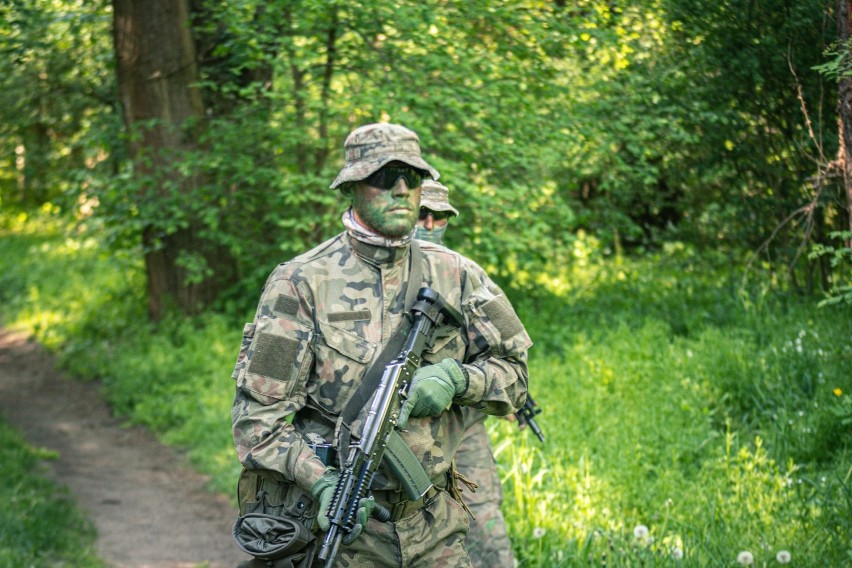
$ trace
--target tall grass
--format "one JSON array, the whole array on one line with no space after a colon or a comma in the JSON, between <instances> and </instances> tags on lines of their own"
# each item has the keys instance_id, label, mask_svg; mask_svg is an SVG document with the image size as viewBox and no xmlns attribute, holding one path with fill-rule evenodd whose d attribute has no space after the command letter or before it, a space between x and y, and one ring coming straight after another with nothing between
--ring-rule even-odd
<instances>
[{"instance_id":1,"label":"tall grass","mask_svg":"<svg viewBox=\"0 0 852 568\"><path fill-rule=\"evenodd\" d=\"M852 314L841 309L816 309L816 299L795 297L779 287L770 271L753 276L751 290L739 289L740 276L728 260L675 243L657 255L635 260L595 260L593 243L584 241L575 261L550 274L517 275L525 290L511 294L536 344L530 353L531 391L544 411L538 418L549 439L543 445L508 422L493 420L488 423L504 481L504 510L519 560L522 566L732 566L747 551L758 565L774 565L786 551L797 566L834 566L852 562L852 463L849 445L852 432ZM139 264L102 255L84 233L71 236L42 222L6 220L0 246L2 313L8 323L26 328L59 353L62 364L79 376L102 378L111 404L131 421L151 426L165 441L185 447L200 469L212 475L214 488L230 492L238 468L230 442L229 411L234 386L229 377L239 343L242 324L256 298L246 299L245 314L168 320L156 328L145 322Z\"/></svg>"},{"instance_id":2,"label":"tall grass","mask_svg":"<svg viewBox=\"0 0 852 568\"><path fill-rule=\"evenodd\" d=\"M94 527L76 508L65 490L59 488L45 478L41 461L56 458L52 453L29 446L20 436L4 423L0 423L0 500L4 505L0 510L0 567L9 568L48 566L63 566L69 568L101 568L105 566L96 556L93 545L95 537Z\"/></svg>"},{"instance_id":3,"label":"tall grass","mask_svg":"<svg viewBox=\"0 0 852 568\"><path fill-rule=\"evenodd\" d=\"M840 566L852 560L852 482L850 396L852 389L852 313L816 309L813 301L757 288L745 294L736 284L740 279L720 262L681 247L658 256L601 268L594 289L563 287L559 294L522 299L523 318L541 349L531 357L531 390L544 410L538 421L552 436L546 445L512 431L511 425L496 421L490 426L505 479L507 519L522 563L533 566L735 565L739 554L747 550L758 565L773 565L784 550L801 566Z\"/></svg>"}]
</instances>

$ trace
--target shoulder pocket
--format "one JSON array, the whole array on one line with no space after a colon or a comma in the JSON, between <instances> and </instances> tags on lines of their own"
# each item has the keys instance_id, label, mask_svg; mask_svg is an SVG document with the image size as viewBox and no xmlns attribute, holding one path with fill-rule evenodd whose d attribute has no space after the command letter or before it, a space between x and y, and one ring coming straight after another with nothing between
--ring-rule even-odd
<instances>
[{"instance_id":1,"label":"shoulder pocket","mask_svg":"<svg viewBox=\"0 0 852 568\"><path fill-rule=\"evenodd\" d=\"M248 361L248 352L255 332L256 324L250 322L245 324L244 326L240 348L236 364L232 374L232 379L237 379L246 366Z\"/></svg>"},{"instance_id":2,"label":"shoulder pocket","mask_svg":"<svg viewBox=\"0 0 852 568\"><path fill-rule=\"evenodd\" d=\"M239 363L235 372L239 386L270 400L260 399L268 405L276 400L284 400L289 396L295 385L304 380L311 363L310 345L314 332L307 326L288 318L261 318L254 325L250 339L244 337L243 343L249 342L244 364Z\"/></svg>"},{"instance_id":3,"label":"shoulder pocket","mask_svg":"<svg viewBox=\"0 0 852 568\"><path fill-rule=\"evenodd\" d=\"M518 355L529 347L532 343L523 325L506 297L502 294L495 295L488 289L483 287L470 298L470 308L475 317L473 323L475 328L484 338L494 354L501 356L511 356Z\"/></svg>"}]
</instances>

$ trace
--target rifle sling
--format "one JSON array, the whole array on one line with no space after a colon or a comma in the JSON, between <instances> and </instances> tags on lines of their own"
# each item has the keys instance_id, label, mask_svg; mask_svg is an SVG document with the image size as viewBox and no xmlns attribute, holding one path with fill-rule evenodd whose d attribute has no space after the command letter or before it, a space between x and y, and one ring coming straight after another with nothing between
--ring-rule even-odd
<instances>
[{"instance_id":1,"label":"rifle sling","mask_svg":"<svg viewBox=\"0 0 852 568\"><path fill-rule=\"evenodd\" d=\"M409 263L409 277L406 283L405 300L404 306L406 315L400 325L392 335L382 352L378 354L364 375L362 382L347 402L338 420L337 439L340 459L344 461L349 452L349 443L352 436L351 426L361 412L367 405L379 384L385 368L402 350L411 327L411 320L407 313L414 304L420 287L423 281L422 262L423 255L418 244L413 239L410 246ZM431 486L431 481L419 461L397 432L393 431L384 455L384 459L404 487L410 499L419 499Z\"/></svg>"},{"instance_id":2,"label":"rifle sling","mask_svg":"<svg viewBox=\"0 0 852 568\"><path fill-rule=\"evenodd\" d=\"M396 430L393 430L390 435L383 459L401 482L409 499L413 501L422 498L432 485L432 481L427 474L420 462Z\"/></svg>"}]
</instances>

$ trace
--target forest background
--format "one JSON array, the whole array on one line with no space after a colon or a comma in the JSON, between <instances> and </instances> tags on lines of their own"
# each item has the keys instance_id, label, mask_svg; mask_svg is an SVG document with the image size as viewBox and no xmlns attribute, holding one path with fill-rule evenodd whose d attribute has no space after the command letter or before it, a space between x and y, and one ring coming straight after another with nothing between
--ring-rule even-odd
<instances>
[{"instance_id":1,"label":"forest background","mask_svg":"<svg viewBox=\"0 0 852 568\"><path fill-rule=\"evenodd\" d=\"M801 565L839 565L852 559L851 373L852 191L850 13L847 0L695 1L691 0L411 2L41 0L0 2L0 296L5 324L24 328L60 355L63 365L82 378L102 379L115 411L187 449L218 490L230 492L238 465L230 445L228 409L234 386L228 380L243 322L251 317L261 286L272 267L340 231L341 198L327 187L342 164L342 140L354 127L379 120L404 124L419 133L425 157L439 169L461 216L448 233L447 244L477 261L505 288L533 336L531 391L544 409L539 421L551 435L545 446L496 421L490 428L507 494L504 507L519 560L525 566L675 562L702 565L783 562L789 553Z\"/></svg>"}]
</instances>

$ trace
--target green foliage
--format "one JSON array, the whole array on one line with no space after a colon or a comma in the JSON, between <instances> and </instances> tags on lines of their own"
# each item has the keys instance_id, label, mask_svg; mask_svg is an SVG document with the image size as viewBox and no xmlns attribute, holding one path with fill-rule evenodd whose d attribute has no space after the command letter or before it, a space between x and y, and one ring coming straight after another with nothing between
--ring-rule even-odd
<instances>
[{"instance_id":1,"label":"green foliage","mask_svg":"<svg viewBox=\"0 0 852 568\"><path fill-rule=\"evenodd\" d=\"M241 328L231 320L216 315L187 320L167 320L154 331L147 323L127 329L122 338L112 339L101 337L104 352L87 353L87 357L66 358L65 363L72 372L85 372L87 365L96 364L98 375L102 377L108 401L117 412L130 418L133 423L145 425L159 434L164 442L187 449L188 456L202 471L218 473L211 485L219 492L231 494L240 468L234 457L233 442L230 431L230 410L233 399L233 382L229 380L228 368L233 366L236 356L234 345L239 345Z\"/></svg>"},{"instance_id":2,"label":"green foliage","mask_svg":"<svg viewBox=\"0 0 852 568\"><path fill-rule=\"evenodd\" d=\"M800 246L803 241L824 242L826 230L841 229L845 215L836 204L844 200L840 184L827 183L819 200L813 178L837 152L836 90L832 84L825 84L815 67L824 61L823 50L835 41L835 26L827 23L833 4L818 0L796 2L772 1L756 4L749 2L702 3L699 10L693 1L665 0L661 3L673 40L665 46L667 53L686 66L684 87L697 113L686 117L685 129L700 134L700 145L691 147L688 160L682 164L686 182L699 193L691 193L686 209L690 222L686 232L697 230L709 241L749 242L752 248L774 233L766 258L781 264L798 265L803 271L816 270L800 259ZM813 223L800 222L781 224L781 220L812 201L816 201Z\"/></svg>"},{"instance_id":3,"label":"green foliage","mask_svg":"<svg viewBox=\"0 0 852 568\"><path fill-rule=\"evenodd\" d=\"M849 342L852 320L846 312L822 313L782 293L749 293L746 301L723 265L708 271L713 259L700 258L690 249L669 248L668 254L594 271L599 279L590 288L576 272L561 297L521 298L523 317L536 344L530 366L531 390L544 411L538 420L551 439L543 449L529 436L514 434L512 424L494 422L491 432L503 470L506 513L516 549L528 566L568 566L603 563L619 566L675 564L672 554L684 556L678 564L701 566L734 563L739 551L749 550L759 562L773 562L779 550L791 551L794 561L803 565L843 564L850 554L849 445ZM650 531L646 537L633 535L639 524Z\"/></svg>"},{"instance_id":4,"label":"green foliage","mask_svg":"<svg viewBox=\"0 0 852 568\"><path fill-rule=\"evenodd\" d=\"M90 227L70 225L59 213L57 208L45 206L39 214L21 213L14 217L4 217L0 245L0 257L4 258L0 296L6 313L16 315L12 323L30 330L40 342L50 348L64 350L71 356L99 347L98 338L120 335L123 329L145 319L144 312L144 285L138 259L110 254L92 234Z\"/></svg>"},{"instance_id":5,"label":"green foliage","mask_svg":"<svg viewBox=\"0 0 852 568\"><path fill-rule=\"evenodd\" d=\"M60 198L68 192L78 193L81 185L91 180L91 176L81 173L106 160L113 162L122 158L123 152L116 142L117 126L113 109L118 103L114 99L114 84L112 64L111 20L106 1L64 0L38 3L5 2L0 5L0 150L0 203L39 206L46 201Z\"/></svg>"},{"instance_id":6,"label":"green foliage","mask_svg":"<svg viewBox=\"0 0 852 568\"><path fill-rule=\"evenodd\" d=\"M504 485L504 512L521 566L733 565L739 552L748 550L758 562L772 564L778 551L789 551L797 565L842 565L849 559L852 534L849 465L852 434L852 380L848 372L852 319L844 310L824 311L765 282L744 291L728 259L676 243L640 259L609 259L591 236L574 240L573 262L544 273L515 273L522 286L509 290L535 343L530 358L531 391L544 411L537 419L549 438L545 446L507 421L488 422ZM132 422L149 426L165 441L184 447L218 490L231 494L239 467L233 451L228 419L233 390L230 374L248 311L229 317L211 314L192 319L169 318L155 328L141 316L141 298L127 303L141 268L130 264L116 271L114 259L96 253L97 246L81 246L89 236L68 233L55 216L3 216L0 255L5 320L34 332L60 353L63 364L77 375L100 377L113 408ZM112 294L107 304L84 292L91 282ZM6 290L27 291L22 299Z\"/></svg>"},{"instance_id":7,"label":"green foliage","mask_svg":"<svg viewBox=\"0 0 852 568\"><path fill-rule=\"evenodd\" d=\"M835 278L830 290L828 290L828 297L820 303L820 307L842 304L852 304L852 249L846 243L852 242L852 231L837 231L829 234L830 238L845 243L839 246L834 246L819 244L814 245L809 255L811 259L827 257L833 269L833 273Z\"/></svg>"},{"instance_id":8,"label":"green foliage","mask_svg":"<svg viewBox=\"0 0 852 568\"><path fill-rule=\"evenodd\" d=\"M111 9L105 2L65 1L26 7L19 3L3 7L0 53L5 53L0 128L0 200L38 203L52 198L69 214L94 212L106 244L125 254L141 255L140 234L147 230L147 246L157 246L184 229L236 260L235 286L215 306L235 314L248 307L241 298L261 285L271 266L305 250L339 230L339 215L347 204L326 187L342 163L342 140L352 128L378 119L404 123L420 134L425 155L438 166L463 215L448 243L491 267L494 276L507 278L517 271L542 271L554 258L570 264L580 230L618 255L624 247L657 249L668 241L711 242L715 248L757 247L783 218L815 197L808 179L836 146L835 96L825 94L818 66L832 57L834 27L824 25L825 2L724 3L651 0L622 5L600 0L565 3L522 0L326 3L291 1L192 2L192 22L206 112L204 119L185 127L201 133L198 150L166 149L174 169L143 176L127 160L126 144L140 133L120 131L109 32ZM816 231L791 223L776 235L768 261L794 263L804 237L828 247L828 232L841 228L845 213L834 203L838 186L829 184L816 205ZM176 261L194 283L212 274L210 254L189 248ZM817 269L799 259L794 275ZM195 180L191 189L177 182L181 176ZM28 192L30 178L43 189Z\"/></svg>"},{"instance_id":9,"label":"green foliage","mask_svg":"<svg viewBox=\"0 0 852 568\"><path fill-rule=\"evenodd\" d=\"M94 550L95 531L91 523L76 508L65 490L59 488L45 477L43 461L57 458L51 452L30 446L8 425L0 420L0 480L0 499L5 505L0 512L0 566L9 567L38 566L65 566L69 568L100 568L106 565L97 558Z\"/></svg>"}]
</instances>

